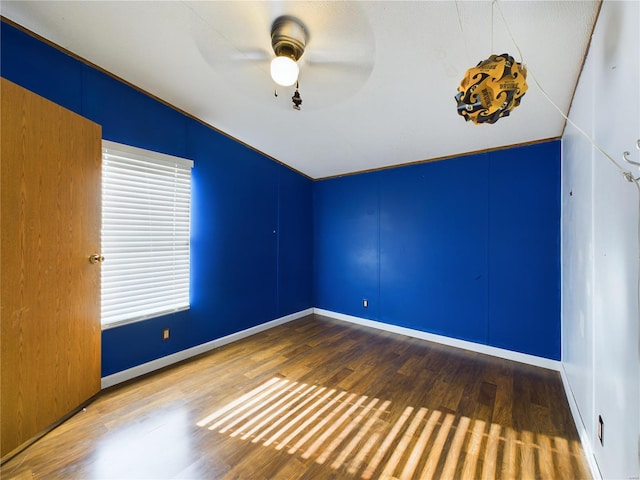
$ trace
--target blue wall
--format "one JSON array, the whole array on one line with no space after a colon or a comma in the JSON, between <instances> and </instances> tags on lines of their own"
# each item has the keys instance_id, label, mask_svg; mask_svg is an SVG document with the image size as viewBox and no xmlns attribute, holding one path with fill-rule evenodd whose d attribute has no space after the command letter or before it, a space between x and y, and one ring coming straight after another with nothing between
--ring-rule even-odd
<instances>
[{"instance_id":1,"label":"blue wall","mask_svg":"<svg viewBox=\"0 0 640 480\"><path fill-rule=\"evenodd\" d=\"M191 310L102 331L102 376L108 375L312 306L312 231L312 181L122 83L47 45L3 22L0 30L2 49L0 71L2 76L101 125L105 139L182 157L193 159L191 302ZM161 330L166 327L171 328L171 339L165 342L161 341Z\"/></svg>"},{"instance_id":2,"label":"blue wall","mask_svg":"<svg viewBox=\"0 0 640 480\"><path fill-rule=\"evenodd\" d=\"M314 182L112 78L2 22L1 31L2 54L0 70L2 76L102 125L104 139L193 159L192 266L191 310L103 331L103 376L257 325L311 306L553 359L560 359L559 214L560 143L552 142L455 159ZM171 340L161 342L161 329L171 327ZM361 307L363 298L370 300L368 309Z\"/></svg>"},{"instance_id":3,"label":"blue wall","mask_svg":"<svg viewBox=\"0 0 640 480\"><path fill-rule=\"evenodd\" d=\"M314 184L315 242L315 306L327 310L553 359L560 359L560 298L559 221L560 141L546 143L441 161L319 181ZM364 308L361 301L366 298L370 307Z\"/></svg>"}]
</instances>

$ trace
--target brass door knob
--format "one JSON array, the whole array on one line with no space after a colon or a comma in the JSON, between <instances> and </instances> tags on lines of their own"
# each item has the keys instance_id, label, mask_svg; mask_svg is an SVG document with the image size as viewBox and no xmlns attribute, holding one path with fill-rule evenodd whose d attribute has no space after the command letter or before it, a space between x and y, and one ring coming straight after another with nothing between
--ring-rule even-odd
<instances>
[{"instance_id":1,"label":"brass door knob","mask_svg":"<svg viewBox=\"0 0 640 480\"><path fill-rule=\"evenodd\" d=\"M104 256L103 256L99 254L91 254L89 258L90 263L95 264L104 262Z\"/></svg>"}]
</instances>

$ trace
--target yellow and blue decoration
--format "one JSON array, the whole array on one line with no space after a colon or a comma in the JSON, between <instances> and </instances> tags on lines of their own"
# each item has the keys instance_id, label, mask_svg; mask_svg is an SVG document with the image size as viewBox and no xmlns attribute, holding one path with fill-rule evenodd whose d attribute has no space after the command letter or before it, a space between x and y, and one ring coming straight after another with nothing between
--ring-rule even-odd
<instances>
[{"instance_id":1,"label":"yellow and blue decoration","mask_svg":"<svg viewBox=\"0 0 640 480\"><path fill-rule=\"evenodd\" d=\"M469 69L461 82L456 97L458 114L464 117L466 121L470 120L476 124L488 123L492 124L501 118L509 115L514 108L520 105L521 100L528 88L526 81L527 70L521 63L515 62L514 58L505 53L500 55L492 55L487 59L479 62L477 66Z\"/></svg>"}]
</instances>

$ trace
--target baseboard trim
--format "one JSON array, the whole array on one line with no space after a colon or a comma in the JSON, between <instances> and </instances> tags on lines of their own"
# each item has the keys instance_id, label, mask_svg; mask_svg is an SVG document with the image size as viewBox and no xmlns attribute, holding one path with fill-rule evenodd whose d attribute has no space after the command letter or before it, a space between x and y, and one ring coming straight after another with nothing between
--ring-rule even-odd
<instances>
[{"instance_id":1,"label":"baseboard trim","mask_svg":"<svg viewBox=\"0 0 640 480\"><path fill-rule=\"evenodd\" d=\"M602 476L596 461L591 442L591 436L587 430L582 419L578 405L573 393L565 368L564 364L562 364L560 372L566 397L569 404L572 415L587 461L593 479L598 480L602 480Z\"/></svg>"},{"instance_id":2,"label":"baseboard trim","mask_svg":"<svg viewBox=\"0 0 640 480\"><path fill-rule=\"evenodd\" d=\"M358 317L317 308L309 308L217 339L205 343L104 377L101 380L101 388L105 389L206 352L230 343L289 322L313 313L335 319L376 329L408 336L462 349L558 371L562 373L561 362L531 355L444 336ZM568 384L563 376L566 391Z\"/></svg>"},{"instance_id":3,"label":"baseboard trim","mask_svg":"<svg viewBox=\"0 0 640 480\"><path fill-rule=\"evenodd\" d=\"M105 389L113 386L171 365L233 342L303 317L313 313L313 308L309 308L250 328L189 348L131 368L101 378L101 388Z\"/></svg>"},{"instance_id":4,"label":"baseboard trim","mask_svg":"<svg viewBox=\"0 0 640 480\"><path fill-rule=\"evenodd\" d=\"M98 392L55 422L13 450L7 453L4 457L0 458L0 466L1 466L21 453L56 428L81 411L82 411L100 395L100 392Z\"/></svg>"},{"instance_id":5,"label":"baseboard trim","mask_svg":"<svg viewBox=\"0 0 640 480\"><path fill-rule=\"evenodd\" d=\"M561 371L561 362L554 360L495 347L480 344L439 335L399 326L339 313L317 308L314 308L312 313L351 323L421 339L441 344L518 362L536 366L557 371Z\"/></svg>"}]
</instances>

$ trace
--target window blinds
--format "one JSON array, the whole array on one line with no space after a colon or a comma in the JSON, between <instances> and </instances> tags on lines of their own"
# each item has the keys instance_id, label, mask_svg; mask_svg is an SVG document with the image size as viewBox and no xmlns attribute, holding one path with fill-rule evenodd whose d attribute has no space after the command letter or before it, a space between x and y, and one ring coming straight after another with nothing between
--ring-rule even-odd
<instances>
[{"instance_id":1,"label":"window blinds","mask_svg":"<svg viewBox=\"0 0 640 480\"><path fill-rule=\"evenodd\" d=\"M101 319L103 326L112 326L189 308L190 252L190 210L192 161L109 142L103 140L102 179L102 254L104 258L101 270Z\"/></svg>"}]
</instances>

